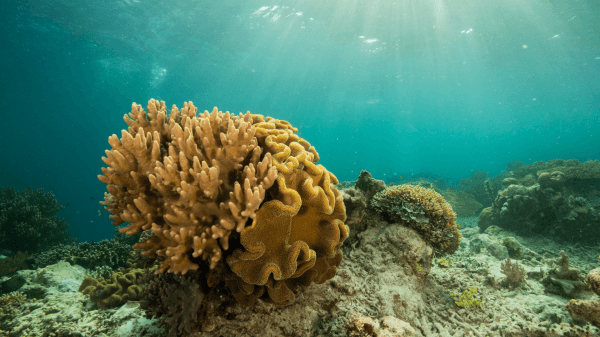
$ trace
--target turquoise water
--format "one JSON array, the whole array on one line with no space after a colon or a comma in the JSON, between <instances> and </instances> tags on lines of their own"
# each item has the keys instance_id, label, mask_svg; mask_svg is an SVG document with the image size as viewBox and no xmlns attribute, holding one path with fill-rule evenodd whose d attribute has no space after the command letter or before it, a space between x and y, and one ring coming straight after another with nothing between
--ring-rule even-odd
<instances>
[{"instance_id":1,"label":"turquoise water","mask_svg":"<svg viewBox=\"0 0 600 337\"><path fill-rule=\"evenodd\" d=\"M69 221L71 234L83 241L109 238L114 234L106 213L98 204L106 187L97 180L108 136L126 127L123 118L134 102L145 105L151 97L182 106L184 101L192 101L199 109L257 113L289 121L319 151L322 163L341 180L355 180L362 168L389 182L404 177L435 175L455 183L479 170L498 175L510 161L519 160L526 164L555 158L600 159L600 7L597 1L572 2L531 0L507 1L242 1L237 2L141 0L107 1L18 1L0 4L3 21L0 83L3 90L3 117L1 143L0 187L43 188L67 207L57 214Z\"/></svg>"}]
</instances>

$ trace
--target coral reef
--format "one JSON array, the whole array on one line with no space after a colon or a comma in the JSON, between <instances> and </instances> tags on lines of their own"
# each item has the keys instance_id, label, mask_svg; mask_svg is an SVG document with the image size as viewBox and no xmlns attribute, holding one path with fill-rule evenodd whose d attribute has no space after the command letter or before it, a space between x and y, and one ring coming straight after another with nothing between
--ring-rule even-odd
<instances>
[{"instance_id":1,"label":"coral reef","mask_svg":"<svg viewBox=\"0 0 600 337\"><path fill-rule=\"evenodd\" d=\"M240 306L225 286L226 281L218 273L227 273L226 263L210 269L208 264L201 264L199 270L191 270L184 276L171 273L154 274L153 270L145 271L140 281L150 276L150 284L144 282L144 295L148 311L153 309L159 319L146 319L138 301L132 301L111 310L98 310L89 297L77 291L87 271L83 267L63 262L36 270L19 270L15 276L0 278L0 284L19 278L23 284L19 290L28 298L15 313L5 320L0 319L0 328L10 336L161 336L169 335L214 337L227 336L250 337L310 336L345 337L350 332L349 327L357 316L364 318L373 331L365 324L355 332L366 333L370 336L411 336L408 330L400 330L393 327L413 328L415 337L430 336L499 336L596 337L600 331L574 314L572 318L565 306L569 300L558 296L544 294L540 276L546 273L545 261L533 259L521 262L528 269L527 286L509 291L496 286L490 279L503 279L500 260L485 254L475 254L468 249L471 239L480 234L476 228L463 228L460 249L451 256L453 262L442 268L431 264L432 248L412 229L378 220L366 219L370 224L360 235L360 244L355 247L344 245L344 259L333 278L321 284L314 284L306 288L290 305L275 307L258 300L251 308ZM597 267L599 250L597 246L571 245L545 238L522 237L494 226L485 231L493 242L503 242L509 237L545 257L554 256L554 251L563 249L569 252L569 267L561 254L555 259L556 269L572 270L576 267L586 271ZM481 306L465 308L454 303L472 286L478 289L472 300L482 299ZM449 292L460 294L456 299L449 296ZM598 299L589 291L592 300Z\"/></svg>"},{"instance_id":2,"label":"coral reef","mask_svg":"<svg viewBox=\"0 0 600 337\"><path fill-rule=\"evenodd\" d=\"M565 187L571 189L576 189L591 190L600 188L600 161L596 160L592 160L582 163L575 161L565 161L555 160L551 168L540 169L536 172L539 178L543 173L550 173L554 180Z\"/></svg>"},{"instance_id":3,"label":"coral reef","mask_svg":"<svg viewBox=\"0 0 600 337\"><path fill-rule=\"evenodd\" d=\"M89 295L90 299L101 309L108 309L125 303L130 300L139 300L142 296L142 288L140 284L140 279L143 274L142 269L133 269L126 272L114 272L109 280L103 278L95 279L91 277L86 277L81 284L79 291L86 295Z\"/></svg>"},{"instance_id":4,"label":"coral reef","mask_svg":"<svg viewBox=\"0 0 600 337\"><path fill-rule=\"evenodd\" d=\"M511 184L499 192L490 210L485 208L480 215L479 226L484 229L492 224L513 231L522 235L543 235L559 237L570 242L594 243L600 235L600 214L597 210L600 206L600 199L590 199L585 197L593 193L594 189L589 190L594 183L592 178L572 178L575 176L580 177L585 175L574 175L571 171L578 172L587 166L596 167L588 163L577 166L569 167L561 167L564 169L571 168L570 175L552 168L551 173L541 172L537 183L530 186L525 186L518 184ZM578 181L586 181L593 184L582 189L574 188L579 185ZM524 170L527 166L519 170Z\"/></svg>"},{"instance_id":5,"label":"coral reef","mask_svg":"<svg viewBox=\"0 0 600 337\"><path fill-rule=\"evenodd\" d=\"M457 250L460 242L461 235L455 222L456 216L451 207L440 194L430 189L406 184L389 187L374 196L372 202L373 208L384 215L389 222L396 222L416 231L433 247L438 255L451 254Z\"/></svg>"},{"instance_id":6,"label":"coral reef","mask_svg":"<svg viewBox=\"0 0 600 337\"><path fill-rule=\"evenodd\" d=\"M120 267L127 267L127 261L130 257L132 249L129 245L125 244L113 239L114 240L103 240L99 242L85 242L74 245L67 245L59 244L46 251L40 253L31 258L31 263L34 268L42 268L48 265L54 264L62 260L70 263L79 265L89 269L93 269L102 266L106 266L112 270L116 270Z\"/></svg>"},{"instance_id":7,"label":"coral reef","mask_svg":"<svg viewBox=\"0 0 600 337\"><path fill-rule=\"evenodd\" d=\"M562 159L555 159L547 162L541 161L536 162L530 165L520 166L509 174L501 175L505 178L511 177L517 179L521 185L530 186L527 182L531 177L539 179L542 174L547 173L551 176L543 175L541 185L545 186L546 181L553 185L552 179L556 181L558 189L564 188L568 194L575 194L582 195L586 197L597 195L600 190L600 161L596 160L592 160L582 163L577 160L573 159L566 160Z\"/></svg>"},{"instance_id":8,"label":"coral reef","mask_svg":"<svg viewBox=\"0 0 600 337\"><path fill-rule=\"evenodd\" d=\"M57 217L56 212L64 207L55 200L53 193L46 193L41 189L35 190L28 188L18 192L10 188L0 188L0 249L8 249L12 251L26 251L30 254L42 251L60 243L71 243L70 233L67 231L68 225L65 220Z\"/></svg>"},{"instance_id":9,"label":"coral reef","mask_svg":"<svg viewBox=\"0 0 600 337\"><path fill-rule=\"evenodd\" d=\"M296 134L297 130L287 122L250 113L235 115L214 110L197 115L197 109L190 101L180 110L174 105L169 114L163 101L150 100L146 111L134 102L131 112L123 118L129 126L128 130L123 130L121 140L115 134L108 139L113 150L107 150L103 160L108 166L98 178L107 185L104 204L115 225L130 222L119 232L131 235L151 229L154 236L133 246L151 258L161 258L158 274L166 271L179 274L198 269L201 264L207 264L213 269L226 262L231 271L225 276L229 287L239 302L248 306L261 297L276 304L288 304L301 286L323 282L333 277L342 258L340 247L348 234L343 200L335 186L337 179L321 165L316 164L319 159L316 149Z\"/></svg>"}]
</instances>

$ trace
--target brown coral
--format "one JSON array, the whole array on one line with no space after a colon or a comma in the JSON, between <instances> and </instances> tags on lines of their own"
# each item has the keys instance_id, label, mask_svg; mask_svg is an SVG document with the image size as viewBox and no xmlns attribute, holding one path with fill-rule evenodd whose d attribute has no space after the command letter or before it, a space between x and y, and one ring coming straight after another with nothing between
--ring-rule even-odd
<instances>
[{"instance_id":1,"label":"brown coral","mask_svg":"<svg viewBox=\"0 0 600 337\"><path fill-rule=\"evenodd\" d=\"M456 221L456 215L450 206L440 194L431 189L413 185L406 184L389 187L375 195L372 202L374 209L381 213L391 221L397 222L415 230L434 248L438 256L454 253L458 248L461 238Z\"/></svg>"},{"instance_id":2,"label":"brown coral","mask_svg":"<svg viewBox=\"0 0 600 337\"><path fill-rule=\"evenodd\" d=\"M123 131L120 141L115 134L108 139L113 149L106 151L107 157L102 159L108 166L98 178L107 185L104 204L112 214L113 224L132 223L119 231L131 235L151 228L154 236L133 246L152 258L164 257L158 272L184 273L199 268L198 259L206 260L213 269L222 259L223 255L230 247L230 235L239 231L240 242L235 241L236 249L226 260L233 272L226 279L239 302L250 304L266 290L275 304L289 301L300 284L307 285L314 281L321 282L333 277L342 257L339 248L348 234L342 197L334 185L338 180L321 165L315 165L319 158L315 148L296 134L297 130L287 122L248 113L236 115L220 112L215 108L197 116L197 109L190 101L180 111L174 105L167 117L165 103L151 100L146 111L134 103L130 114L124 117L129 129Z\"/></svg>"},{"instance_id":3,"label":"brown coral","mask_svg":"<svg viewBox=\"0 0 600 337\"><path fill-rule=\"evenodd\" d=\"M591 288L596 294L600 296L600 268L596 268L588 273L586 279Z\"/></svg>"},{"instance_id":4,"label":"brown coral","mask_svg":"<svg viewBox=\"0 0 600 337\"><path fill-rule=\"evenodd\" d=\"M502 273L507 277L503 280L503 284L510 287L517 287L521 285L521 283L525 282L526 274L525 268L517 262L512 263L511 259L507 258L501 265Z\"/></svg>"},{"instance_id":5,"label":"brown coral","mask_svg":"<svg viewBox=\"0 0 600 337\"><path fill-rule=\"evenodd\" d=\"M600 301L585 300L575 299L571 299L565 306L571 317L583 320L588 322L594 326L600 328Z\"/></svg>"},{"instance_id":6,"label":"brown coral","mask_svg":"<svg viewBox=\"0 0 600 337\"><path fill-rule=\"evenodd\" d=\"M105 309L112 308L130 301L139 300L142 296L142 289L140 279L143 274L142 269L133 269L126 272L113 272L110 279L106 279L102 277L96 279L86 276L80 286L79 291L86 295L90 295L90 300L97 304L98 308Z\"/></svg>"}]
</instances>

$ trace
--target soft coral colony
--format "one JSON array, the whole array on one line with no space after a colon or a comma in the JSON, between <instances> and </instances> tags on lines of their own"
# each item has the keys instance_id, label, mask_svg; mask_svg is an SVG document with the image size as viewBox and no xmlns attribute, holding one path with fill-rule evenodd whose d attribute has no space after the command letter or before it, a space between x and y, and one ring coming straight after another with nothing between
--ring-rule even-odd
<instances>
[{"instance_id":1,"label":"soft coral colony","mask_svg":"<svg viewBox=\"0 0 600 337\"><path fill-rule=\"evenodd\" d=\"M108 139L112 147L102 159L107 166L98 178L108 186L103 204L110 213L114 224L131 223L119 231L131 235L150 230L154 235L133 247L144 250L144 255L160 261L159 273L185 274L191 270L226 270L218 273L239 303L249 305L259 298L282 306L293 300L299 288L331 279L342 260L341 245L348 235L344 203L339 191L333 185L338 183L335 176L317 163L319 157L314 147L296 134L297 130L287 122L250 113L236 115L214 109L197 115L197 109L190 101L180 110L174 105L169 114L163 101L150 100L146 111L134 103L131 112L123 118L130 128L122 131L121 140L115 134Z\"/></svg>"}]
</instances>

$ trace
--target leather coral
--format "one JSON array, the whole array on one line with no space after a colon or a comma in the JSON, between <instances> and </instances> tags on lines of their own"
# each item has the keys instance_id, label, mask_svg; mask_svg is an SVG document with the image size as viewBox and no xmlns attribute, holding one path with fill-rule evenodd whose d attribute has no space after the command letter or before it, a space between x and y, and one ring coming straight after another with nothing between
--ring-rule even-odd
<instances>
[{"instance_id":1,"label":"leather coral","mask_svg":"<svg viewBox=\"0 0 600 337\"><path fill-rule=\"evenodd\" d=\"M131 112L123 117L130 128L122 131L121 140L115 135L108 138L113 150L107 150L103 160L108 166L98 178L107 185L104 204L114 224L131 223L119 231L131 235L151 229L155 236L133 246L151 258L162 257L159 272L182 274L198 268L199 259L205 260L213 268L225 258L231 270L227 283L240 303L250 304L267 290L272 301L281 305L290 300L298 286L326 280L333 277L342 257L340 247L349 232L345 223L345 209L339 192L334 186L338 180L321 165L315 165L319 158L315 148L296 134L297 130L287 122L249 113L237 115L219 112L215 107L211 113L197 114L197 109L190 101L180 110L174 106L168 114L164 102L150 100L146 111L134 103Z\"/></svg>"}]
</instances>

